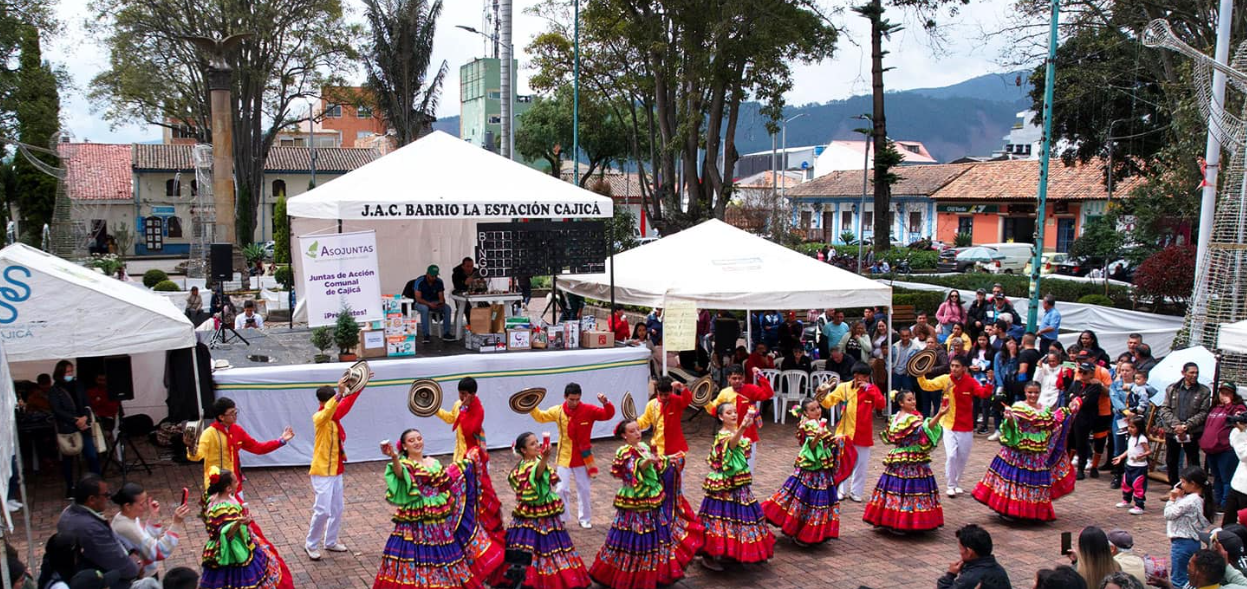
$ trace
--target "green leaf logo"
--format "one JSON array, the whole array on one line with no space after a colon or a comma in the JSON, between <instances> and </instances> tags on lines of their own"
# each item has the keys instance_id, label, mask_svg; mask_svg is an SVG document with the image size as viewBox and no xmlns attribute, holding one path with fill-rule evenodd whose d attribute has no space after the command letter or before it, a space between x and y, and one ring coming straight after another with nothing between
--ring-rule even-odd
<instances>
[{"instance_id":1,"label":"green leaf logo","mask_svg":"<svg viewBox=\"0 0 1247 589\"><path fill-rule=\"evenodd\" d=\"M314 241L310 246L306 252L308 257L315 258L317 257L318 247L318 242Z\"/></svg>"}]
</instances>

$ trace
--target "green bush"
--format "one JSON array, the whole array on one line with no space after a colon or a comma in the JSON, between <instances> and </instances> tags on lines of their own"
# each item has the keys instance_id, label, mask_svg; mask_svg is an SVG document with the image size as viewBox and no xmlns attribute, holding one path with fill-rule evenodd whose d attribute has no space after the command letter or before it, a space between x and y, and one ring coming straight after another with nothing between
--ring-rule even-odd
<instances>
[{"instance_id":1,"label":"green bush","mask_svg":"<svg viewBox=\"0 0 1247 589\"><path fill-rule=\"evenodd\" d=\"M1079 298L1077 302L1081 304L1097 305L1101 306L1112 307L1116 306L1114 300L1102 294L1088 294Z\"/></svg>"},{"instance_id":2,"label":"green bush","mask_svg":"<svg viewBox=\"0 0 1247 589\"><path fill-rule=\"evenodd\" d=\"M933 316L945 298L944 293L933 291L912 290L894 286L892 300L894 306L912 305L916 312L924 311ZM900 326L893 325L894 329L899 329Z\"/></svg>"},{"instance_id":3,"label":"green bush","mask_svg":"<svg viewBox=\"0 0 1247 589\"><path fill-rule=\"evenodd\" d=\"M1029 278L1024 276L980 273L968 273L949 276L925 276L915 275L909 278L910 281L931 284L958 289L968 299L973 299L971 295L978 287L989 291L996 282L1001 284L1007 296L1015 298L1029 298ZM1051 294L1059 301L1077 302L1084 296L1096 294L1104 296L1105 290L1104 284L1099 282L1083 282L1053 278L1046 278L1041 281L1040 293L1042 297ZM1107 298L1113 301L1112 305L1121 308L1131 308L1131 290L1125 286L1109 285Z\"/></svg>"},{"instance_id":4,"label":"green bush","mask_svg":"<svg viewBox=\"0 0 1247 589\"><path fill-rule=\"evenodd\" d=\"M319 350L322 354L334 344L334 336L333 329L329 326L320 326L312 330L310 340L313 346Z\"/></svg>"},{"instance_id":5,"label":"green bush","mask_svg":"<svg viewBox=\"0 0 1247 589\"><path fill-rule=\"evenodd\" d=\"M954 247L968 247L972 245L972 233L960 232L954 236Z\"/></svg>"},{"instance_id":6,"label":"green bush","mask_svg":"<svg viewBox=\"0 0 1247 589\"><path fill-rule=\"evenodd\" d=\"M882 258L895 270L899 262L904 259L908 258L912 270L932 270L937 267L938 259L938 252L930 250L923 250L911 249L904 247L894 247L883 253Z\"/></svg>"},{"instance_id":7,"label":"green bush","mask_svg":"<svg viewBox=\"0 0 1247 589\"><path fill-rule=\"evenodd\" d=\"M352 353L352 351L359 343L359 335L361 328L357 320L355 319L349 306L343 306L339 312L334 329L334 341L343 355Z\"/></svg>"},{"instance_id":8,"label":"green bush","mask_svg":"<svg viewBox=\"0 0 1247 589\"><path fill-rule=\"evenodd\" d=\"M796 246L795 250L798 252L811 257L816 257L818 252L827 244L817 242L809 242L805 243L802 243Z\"/></svg>"},{"instance_id":9,"label":"green bush","mask_svg":"<svg viewBox=\"0 0 1247 589\"><path fill-rule=\"evenodd\" d=\"M274 278L285 290L289 291L294 284L294 276L292 267L288 265L281 265L274 271Z\"/></svg>"},{"instance_id":10,"label":"green bush","mask_svg":"<svg viewBox=\"0 0 1247 589\"><path fill-rule=\"evenodd\" d=\"M155 291L164 292L180 292L181 288L174 282L166 279L156 284L151 288Z\"/></svg>"},{"instance_id":11,"label":"green bush","mask_svg":"<svg viewBox=\"0 0 1247 589\"><path fill-rule=\"evenodd\" d=\"M168 280L168 277L166 273L159 269L153 268L148 270L144 273L142 281L145 287L152 288L160 283Z\"/></svg>"},{"instance_id":12,"label":"green bush","mask_svg":"<svg viewBox=\"0 0 1247 589\"><path fill-rule=\"evenodd\" d=\"M530 280L530 286L534 289L549 289L551 286L552 280L550 276L533 276Z\"/></svg>"}]
</instances>

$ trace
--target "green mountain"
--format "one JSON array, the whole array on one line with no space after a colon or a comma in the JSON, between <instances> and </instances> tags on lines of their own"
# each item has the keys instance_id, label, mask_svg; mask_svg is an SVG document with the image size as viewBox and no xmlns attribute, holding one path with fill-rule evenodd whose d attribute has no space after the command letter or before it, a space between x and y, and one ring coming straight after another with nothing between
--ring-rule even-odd
<instances>
[{"instance_id":1,"label":"green mountain","mask_svg":"<svg viewBox=\"0 0 1247 589\"><path fill-rule=\"evenodd\" d=\"M938 161L947 162L967 155L986 156L1003 147L1003 140L1015 122L1017 113L1030 108L1028 71L983 75L947 87L888 92L885 102L889 135L894 138L921 141ZM789 107L785 109L786 118L802 113L807 115L789 124L787 131L787 146L824 144L833 139L860 139L861 135L854 131L865 123L851 118L872 111L870 97L863 95L824 103ZM736 138L738 152L742 154L772 149L772 143L757 103L747 103L743 107ZM459 126L459 116L438 119L435 128L457 135Z\"/></svg>"}]
</instances>

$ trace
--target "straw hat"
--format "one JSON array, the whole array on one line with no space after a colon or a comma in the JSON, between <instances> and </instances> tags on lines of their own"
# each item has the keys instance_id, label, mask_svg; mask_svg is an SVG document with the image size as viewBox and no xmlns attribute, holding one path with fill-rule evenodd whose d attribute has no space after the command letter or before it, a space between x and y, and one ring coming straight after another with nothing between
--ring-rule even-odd
<instances>
[{"instance_id":1,"label":"straw hat","mask_svg":"<svg viewBox=\"0 0 1247 589\"><path fill-rule=\"evenodd\" d=\"M906 370L910 376L925 376L933 367L937 359L937 353L933 350L922 350L912 355L906 365Z\"/></svg>"},{"instance_id":2,"label":"straw hat","mask_svg":"<svg viewBox=\"0 0 1247 589\"><path fill-rule=\"evenodd\" d=\"M690 387L692 395L692 404L697 407L703 407L712 401L715 395L715 384L710 376L705 376L694 381Z\"/></svg>"},{"instance_id":3,"label":"straw hat","mask_svg":"<svg viewBox=\"0 0 1247 589\"><path fill-rule=\"evenodd\" d=\"M349 367L344 374L346 384L348 388L347 395L356 394L363 390L367 385L371 375L370 369L366 361L360 360Z\"/></svg>"},{"instance_id":4,"label":"straw hat","mask_svg":"<svg viewBox=\"0 0 1247 589\"><path fill-rule=\"evenodd\" d=\"M408 395L408 408L415 415L419 417L429 417L436 415L442 404L442 390L439 383L431 379L416 379L411 385Z\"/></svg>"},{"instance_id":5,"label":"straw hat","mask_svg":"<svg viewBox=\"0 0 1247 589\"><path fill-rule=\"evenodd\" d=\"M512 395L509 400L510 409L517 413L526 414L537 408L544 399L547 389L539 388L528 388L520 391Z\"/></svg>"},{"instance_id":6,"label":"straw hat","mask_svg":"<svg viewBox=\"0 0 1247 589\"><path fill-rule=\"evenodd\" d=\"M621 405L621 414L625 420L634 420L637 418L637 414L634 400L630 392L625 392Z\"/></svg>"}]
</instances>

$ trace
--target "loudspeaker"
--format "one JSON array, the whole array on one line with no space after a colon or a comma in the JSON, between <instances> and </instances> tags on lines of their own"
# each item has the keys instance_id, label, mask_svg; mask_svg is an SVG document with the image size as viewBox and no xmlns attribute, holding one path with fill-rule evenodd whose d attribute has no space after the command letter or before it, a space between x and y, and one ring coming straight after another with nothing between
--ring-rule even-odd
<instances>
[{"instance_id":1,"label":"loudspeaker","mask_svg":"<svg viewBox=\"0 0 1247 589\"><path fill-rule=\"evenodd\" d=\"M134 399L133 375L130 356L126 355L118 356L79 358L76 367L78 376L84 388L95 387L96 375L105 375L110 400L118 401L126 401Z\"/></svg>"},{"instance_id":2,"label":"loudspeaker","mask_svg":"<svg viewBox=\"0 0 1247 589\"><path fill-rule=\"evenodd\" d=\"M217 280L228 281L232 279L234 270L232 264L233 253L231 244L225 243L214 243L210 245L210 275L212 279Z\"/></svg>"}]
</instances>

